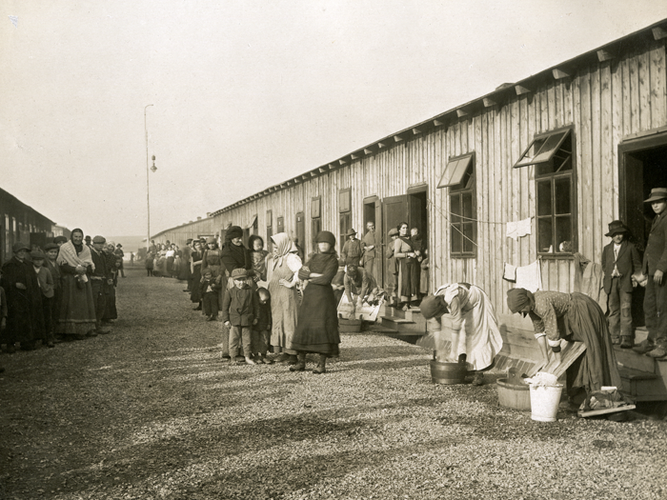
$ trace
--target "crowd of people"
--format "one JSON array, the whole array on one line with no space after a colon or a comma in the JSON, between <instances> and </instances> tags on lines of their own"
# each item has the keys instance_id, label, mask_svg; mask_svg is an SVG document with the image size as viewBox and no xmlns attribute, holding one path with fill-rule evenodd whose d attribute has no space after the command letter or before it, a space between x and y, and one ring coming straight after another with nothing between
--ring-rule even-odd
<instances>
[{"instance_id":1,"label":"crowd of people","mask_svg":"<svg viewBox=\"0 0 667 500\"><path fill-rule=\"evenodd\" d=\"M42 247L17 242L12 246L13 257L2 265L0 281L0 297L2 317L2 342L7 353L14 353L18 347L23 350L33 350L43 346L52 348L61 341L81 340L110 332L108 326L117 318L116 299L116 289L119 275L123 269L122 261L123 257L122 245L109 242L102 236L86 237L81 229L73 229L69 240L63 236L58 236Z\"/></svg>"}]
</instances>

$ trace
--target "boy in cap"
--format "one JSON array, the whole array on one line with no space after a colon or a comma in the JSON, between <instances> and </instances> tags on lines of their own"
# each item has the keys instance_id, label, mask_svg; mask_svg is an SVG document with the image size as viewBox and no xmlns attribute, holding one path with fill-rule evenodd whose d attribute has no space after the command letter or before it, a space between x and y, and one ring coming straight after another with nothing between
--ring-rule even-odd
<instances>
[{"instance_id":1,"label":"boy in cap","mask_svg":"<svg viewBox=\"0 0 667 500\"><path fill-rule=\"evenodd\" d=\"M59 315L62 296L62 288L60 268L56 261L58 254L59 248L58 244L54 242L50 243L45 246L45 251L46 255L45 266L50 272L53 279L54 295L51 304L52 315L51 318L51 325L54 331L57 325Z\"/></svg>"},{"instance_id":2,"label":"boy in cap","mask_svg":"<svg viewBox=\"0 0 667 500\"><path fill-rule=\"evenodd\" d=\"M351 264L358 266L362 257L363 251L362 242L356 238L356 231L351 228L346 232L346 241L341 251L341 258L345 263L347 265Z\"/></svg>"},{"instance_id":3,"label":"boy in cap","mask_svg":"<svg viewBox=\"0 0 667 500\"><path fill-rule=\"evenodd\" d=\"M252 351L252 326L257 324L258 310L258 303L257 296L247 282L247 271L243 268L235 268L232 272L233 287L226 289L223 300L222 315L224 325L230 330L229 337L229 352L232 362L237 364L236 357L239 352L239 341L241 340L246 363L253 365L257 364L251 358Z\"/></svg>"},{"instance_id":4,"label":"boy in cap","mask_svg":"<svg viewBox=\"0 0 667 500\"><path fill-rule=\"evenodd\" d=\"M48 268L44 266L46 258L45 254L40 250L33 250L30 254L34 270L37 276L37 280L42 294L42 311L44 322L44 329L45 333L44 340L49 348L54 347L54 329L55 325L52 322L52 312L54 292L54 283L52 275Z\"/></svg>"},{"instance_id":5,"label":"boy in cap","mask_svg":"<svg viewBox=\"0 0 667 500\"><path fill-rule=\"evenodd\" d=\"M653 210L656 214L651 226L642 265L642 273L647 276L647 281L644 302L645 321L648 332L648 338L634 348L636 352L656 358L664 358L667 354L667 277L663 276L667 269L667 188L654 188L644 203L650 203Z\"/></svg>"},{"instance_id":6,"label":"boy in cap","mask_svg":"<svg viewBox=\"0 0 667 500\"><path fill-rule=\"evenodd\" d=\"M641 271L641 262L638 250L634 244L628 241L629 231L622 221L616 220L608 224L609 232L605 235L611 238L612 242L605 246L602 253L602 265L604 274L603 285L605 292L608 296L608 322L612 343L623 348L632 348L634 340L634 334L631 311L633 287L638 283L631 277Z\"/></svg>"}]
</instances>

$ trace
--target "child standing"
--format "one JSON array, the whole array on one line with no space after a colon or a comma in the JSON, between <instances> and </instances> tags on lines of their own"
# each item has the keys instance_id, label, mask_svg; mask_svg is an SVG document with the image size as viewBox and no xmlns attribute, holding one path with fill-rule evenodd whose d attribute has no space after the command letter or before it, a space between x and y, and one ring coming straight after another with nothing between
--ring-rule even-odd
<instances>
[{"instance_id":1,"label":"child standing","mask_svg":"<svg viewBox=\"0 0 667 500\"><path fill-rule=\"evenodd\" d=\"M203 298L203 314L207 316L207 321L216 321L219 311L218 307L219 301L218 299L219 291L222 287L219 278L214 278L212 272L209 270L205 272L200 285L201 291L201 295Z\"/></svg>"},{"instance_id":2,"label":"child standing","mask_svg":"<svg viewBox=\"0 0 667 500\"><path fill-rule=\"evenodd\" d=\"M242 344L246 363L253 365L257 364L252 360L252 326L257 324L258 301L257 296L247 282L247 271L243 268L237 268L232 271L233 288L227 288L224 295L222 311L224 325L230 330L229 337L229 354L233 364L238 364L236 357L239 352L239 340Z\"/></svg>"},{"instance_id":3,"label":"child standing","mask_svg":"<svg viewBox=\"0 0 667 500\"><path fill-rule=\"evenodd\" d=\"M363 249L362 242L356 238L356 231L351 228L346 234L347 239L341 251L341 257L345 264L346 265L352 264L358 267L363 254Z\"/></svg>"},{"instance_id":4,"label":"child standing","mask_svg":"<svg viewBox=\"0 0 667 500\"><path fill-rule=\"evenodd\" d=\"M42 312L44 320L45 332L45 336L44 340L49 348L54 348L54 329L55 325L52 324L52 305L54 294L54 285L53 278L49 269L43 266L46 258L45 254L40 250L33 250L30 255L42 295Z\"/></svg>"},{"instance_id":5,"label":"child standing","mask_svg":"<svg viewBox=\"0 0 667 500\"><path fill-rule=\"evenodd\" d=\"M271 313L270 294L266 288L260 288L257 290L258 302L258 311L257 322L253 330L253 334L252 343L254 351L256 355L255 360L258 364L273 364L273 360L266 357L270 343L271 327Z\"/></svg>"},{"instance_id":6,"label":"child standing","mask_svg":"<svg viewBox=\"0 0 667 500\"><path fill-rule=\"evenodd\" d=\"M605 246L602 253L602 265L604 273L603 288L608 297L607 303L608 309L608 322L612 344L619 345L623 348L632 348L634 341L634 332L631 313L633 287L637 285L632 278L632 275L641 271L641 260L636 246L628 240L629 230L621 220L615 220L608 224L609 232L605 235L612 238L612 242Z\"/></svg>"},{"instance_id":7,"label":"child standing","mask_svg":"<svg viewBox=\"0 0 667 500\"><path fill-rule=\"evenodd\" d=\"M152 252L148 252L145 261L145 266L147 273L148 278L153 276L154 262L154 255Z\"/></svg>"}]
</instances>

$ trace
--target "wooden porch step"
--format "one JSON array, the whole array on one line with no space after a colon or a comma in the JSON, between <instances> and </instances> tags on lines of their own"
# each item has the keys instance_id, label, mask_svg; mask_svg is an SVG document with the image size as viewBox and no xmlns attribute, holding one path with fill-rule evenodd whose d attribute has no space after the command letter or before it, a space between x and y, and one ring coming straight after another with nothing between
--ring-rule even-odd
<instances>
[{"instance_id":1,"label":"wooden porch step","mask_svg":"<svg viewBox=\"0 0 667 500\"><path fill-rule=\"evenodd\" d=\"M630 380L654 380L659 378L657 374L623 367L619 367L619 373L621 377Z\"/></svg>"},{"instance_id":2,"label":"wooden porch step","mask_svg":"<svg viewBox=\"0 0 667 500\"><path fill-rule=\"evenodd\" d=\"M405 333L425 335L427 332L425 323L417 323L411 320L399 317L383 316L381 320L382 327L386 327L399 333Z\"/></svg>"}]
</instances>

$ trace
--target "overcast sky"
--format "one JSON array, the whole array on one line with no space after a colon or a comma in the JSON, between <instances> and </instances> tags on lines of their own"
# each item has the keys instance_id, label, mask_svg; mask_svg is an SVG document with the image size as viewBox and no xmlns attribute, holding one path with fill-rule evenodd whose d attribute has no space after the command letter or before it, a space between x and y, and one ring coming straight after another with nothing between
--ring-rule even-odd
<instances>
[{"instance_id":1,"label":"overcast sky","mask_svg":"<svg viewBox=\"0 0 667 500\"><path fill-rule=\"evenodd\" d=\"M149 154L156 156L157 173L150 173L151 229L154 234L224 207L255 192L333 160L385 136L492 91L503 82L514 82L667 17L666 0L471 0L406 0L273 0L1 0L0 9L0 186L54 221L70 228L81 227L89 234L146 236L146 149L143 112L146 107Z\"/></svg>"}]
</instances>

